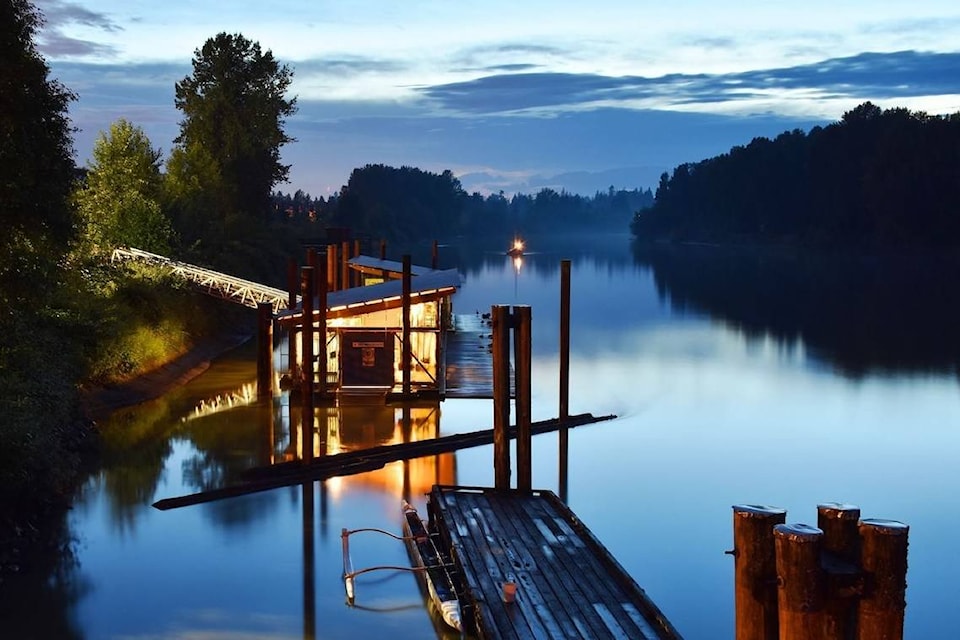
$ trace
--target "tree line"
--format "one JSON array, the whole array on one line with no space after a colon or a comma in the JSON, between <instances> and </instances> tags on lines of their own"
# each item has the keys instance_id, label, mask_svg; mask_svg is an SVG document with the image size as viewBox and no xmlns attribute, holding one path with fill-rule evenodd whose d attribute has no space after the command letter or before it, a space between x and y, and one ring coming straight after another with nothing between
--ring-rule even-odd
<instances>
[{"instance_id":1,"label":"tree line","mask_svg":"<svg viewBox=\"0 0 960 640\"><path fill-rule=\"evenodd\" d=\"M236 273L251 275L269 261L278 272L295 242L282 227L267 222L272 188L287 177L288 167L280 162L280 147L291 140L284 132L285 118L296 111L295 99L285 96L293 73L257 44L238 34L219 33L194 52L192 72L175 85L175 105L183 114L178 137L166 163L138 125L121 119L96 140L91 161L83 168L75 167L69 105L78 96L54 78L35 41L44 16L29 0L0 0L0 57L5 63L0 79L0 308L0 425L0 587L7 569L25 564L30 545L59 546L65 507L82 472L84 456L99 451L95 429L84 403L85 389L164 363L235 317L231 309L211 313L202 297L184 295L181 284L151 268L111 269L108 260L113 247L128 245L211 264L228 263Z\"/></svg>"},{"instance_id":2,"label":"tree line","mask_svg":"<svg viewBox=\"0 0 960 640\"><path fill-rule=\"evenodd\" d=\"M624 231L636 210L653 203L653 192L649 189L610 189L587 196L545 188L532 195L520 193L508 197L502 192L485 196L478 192L468 193L449 169L438 174L407 166L397 168L376 163L353 170L346 185L327 199L313 197L301 190L289 195L277 190L273 195L273 209L277 218L292 224L318 223L322 226L346 227L362 235L406 242L441 237L522 233L578 231Z\"/></svg>"},{"instance_id":3,"label":"tree line","mask_svg":"<svg viewBox=\"0 0 960 640\"><path fill-rule=\"evenodd\" d=\"M652 205L637 212L630 226L637 239L712 242L769 242L839 247L892 248L955 247L960 241L960 113L940 116L899 108L883 110L868 101L843 115L839 122L805 132L798 130L785 132L772 140L761 137L718 156L695 163L684 163L662 176Z\"/></svg>"}]
</instances>

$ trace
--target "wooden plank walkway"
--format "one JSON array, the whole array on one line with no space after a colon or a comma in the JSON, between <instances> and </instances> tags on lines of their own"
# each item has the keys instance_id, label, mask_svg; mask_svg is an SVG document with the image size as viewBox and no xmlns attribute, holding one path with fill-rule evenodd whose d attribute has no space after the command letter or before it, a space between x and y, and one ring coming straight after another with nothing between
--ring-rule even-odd
<instances>
[{"instance_id":1,"label":"wooden plank walkway","mask_svg":"<svg viewBox=\"0 0 960 640\"><path fill-rule=\"evenodd\" d=\"M498 491L488 488L438 486L433 487L428 504L431 527L435 528L457 567L463 583L464 594L460 602L469 625L471 618L479 638L529 639L556 638L668 640L679 639L680 635L646 594L573 513L550 491ZM509 580L517 584L516 599L511 603L503 602L502 583Z\"/></svg>"},{"instance_id":2,"label":"wooden plank walkway","mask_svg":"<svg viewBox=\"0 0 960 640\"><path fill-rule=\"evenodd\" d=\"M446 334L446 365L445 398L468 398L493 399L493 374L492 355L490 351L492 328L479 314L454 315L454 329Z\"/></svg>"}]
</instances>

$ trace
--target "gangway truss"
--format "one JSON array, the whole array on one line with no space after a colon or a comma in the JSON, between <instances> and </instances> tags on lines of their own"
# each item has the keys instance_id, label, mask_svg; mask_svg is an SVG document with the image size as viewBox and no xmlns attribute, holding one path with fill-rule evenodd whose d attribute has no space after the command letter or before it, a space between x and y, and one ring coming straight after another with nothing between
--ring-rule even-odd
<instances>
[{"instance_id":1,"label":"gangway truss","mask_svg":"<svg viewBox=\"0 0 960 640\"><path fill-rule=\"evenodd\" d=\"M260 303L271 303L273 314L288 307L289 293L283 290L183 262L135 248L116 248L112 254L112 261L135 261L169 268L172 273L192 283L207 294L256 309Z\"/></svg>"}]
</instances>

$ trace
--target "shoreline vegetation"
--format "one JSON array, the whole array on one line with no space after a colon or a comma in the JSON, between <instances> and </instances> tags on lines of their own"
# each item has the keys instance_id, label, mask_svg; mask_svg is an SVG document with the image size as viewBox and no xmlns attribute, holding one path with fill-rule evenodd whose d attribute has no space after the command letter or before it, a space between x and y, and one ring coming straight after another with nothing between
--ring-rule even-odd
<instances>
[{"instance_id":1,"label":"shoreline vegetation","mask_svg":"<svg viewBox=\"0 0 960 640\"><path fill-rule=\"evenodd\" d=\"M683 163L661 177L653 204L636 212L630 228L639 241L694 242L723 244L770 243L833 250L923 251L930 250L955 250L960 244L960 179L960 113L940 117L897 107L883 110L867 101L845 114L839 122L823 127L785 132L775 139L757 138L724 154L694 163Z\"/></svg>"}]
</instances>

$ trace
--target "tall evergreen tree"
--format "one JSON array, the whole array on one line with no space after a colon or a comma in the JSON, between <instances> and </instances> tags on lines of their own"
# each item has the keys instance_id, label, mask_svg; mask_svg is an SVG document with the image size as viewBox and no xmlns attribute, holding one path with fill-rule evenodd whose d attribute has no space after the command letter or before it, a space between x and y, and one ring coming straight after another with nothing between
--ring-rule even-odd
<instances>
[{"instance_id":1,"label":"tall evergreen tree","mask_svg":"<svg viewBox=\"0 0 960 640\"><path fill-rule=\"evenodd\" d=\"M269 210L269 199L274 185L287 179L289 166L280 163L280 147L293 140L284 131L285 118L296 112L295 98L287 99L285 94L292 80L292 72L288 66L279 64L269 50L262 52L259 44L237 34L220 33L194 52L193 72L175 85L175 105L184 115L168 169L174 183L183 186L198 185L207 192L205 200L217 222L229 230L238 223L264 217ZM204 171L202 176L190 175L197 171Z\"/></svg>"}]
</instances>

